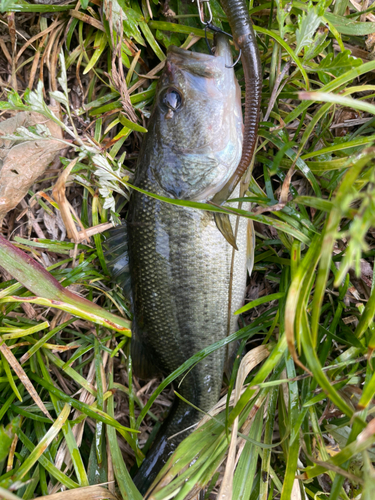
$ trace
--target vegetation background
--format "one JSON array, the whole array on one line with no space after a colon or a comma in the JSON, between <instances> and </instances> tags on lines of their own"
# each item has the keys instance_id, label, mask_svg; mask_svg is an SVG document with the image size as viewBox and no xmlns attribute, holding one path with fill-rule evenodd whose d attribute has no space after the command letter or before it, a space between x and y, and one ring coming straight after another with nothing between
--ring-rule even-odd
<instances>
[{"instance_id":1,"label":"vegetation background","mask_svg":"<svg viewBox=\"0 0 375 500\"><path fill-rule=\"evenodd\" d=\"M217 343L193 357L165 381L155 379L142 386L132 372L129 350L130 306L122 290L112 282L106 265L103 233L125 213L137 157L168 46L172 44L199 51L207 51L196 5L187 0L91 0L31 3L0 0L0 34L1 138L0 191L3 238L0 242L0 476L0 498L26 500L49 495L49 499L141 499L131 480L132 468L143 456L174 393L167 384L224 342ZM246 305L241 309L241 329L228 340L240 339L244 358L238 357L231 379L225 381L222 400L200 428L182 443L152 498L247 499L372 499L375 482L373 445L375 441L374 401L375 295L373 275L374 254L375 198L375 83L375 5L366 0L303 1L259 0L249 3L264 72L261 126L251 181L245 197L253 203L253 211L241 214L254 221L256 240L253 272L249 282ZM216 25L230 31L218 1L210 0ZM241 63L234 70L244 89ZM32 118L32 112L41 112L43 120Z\"/></svg>"}]
</instances>

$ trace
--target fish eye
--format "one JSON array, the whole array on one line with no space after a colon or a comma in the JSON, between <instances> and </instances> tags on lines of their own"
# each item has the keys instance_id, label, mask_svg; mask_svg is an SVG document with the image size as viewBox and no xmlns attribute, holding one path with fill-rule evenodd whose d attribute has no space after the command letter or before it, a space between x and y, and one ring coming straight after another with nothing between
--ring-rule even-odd
<instances>
[{"instance_id":1,"label":"fish eye","mask_svg":"<svg viewBox=\"0 0 375 500\"><path fill-rule=\"evenodd\" d=\"M170 110L175 111L179 109L181 107L182 103L182 96L180 92L174 88L170 87L163 91L161 97L161 102Z\"/></svg>"}]
</instances>

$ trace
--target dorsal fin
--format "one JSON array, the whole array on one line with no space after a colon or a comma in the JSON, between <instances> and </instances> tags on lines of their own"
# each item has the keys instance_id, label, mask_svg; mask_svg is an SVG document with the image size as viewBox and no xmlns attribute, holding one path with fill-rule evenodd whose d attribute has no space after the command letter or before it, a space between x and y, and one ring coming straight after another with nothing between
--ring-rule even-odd
<instances>
[{"instance_id":1,"label":"dorsal fin","mask_svg":"<svg viewBox=\"0 0 375 500\"><path fill-rule=\"evenodd\" d=\"M109 230L108 235L103 245L105 250L104 257L111 276L123 289L125 295L130 301L131 292L129 262L127 225L125 223Z\"/></svg>"}]
</instances>

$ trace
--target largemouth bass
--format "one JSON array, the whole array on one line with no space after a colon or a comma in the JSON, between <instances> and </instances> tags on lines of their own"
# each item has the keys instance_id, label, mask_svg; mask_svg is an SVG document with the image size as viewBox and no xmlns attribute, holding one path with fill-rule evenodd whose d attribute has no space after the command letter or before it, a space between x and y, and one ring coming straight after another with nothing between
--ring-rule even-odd
<instances>
[{"instance_id":1,"label":"largemouth bass","mask_svg":"<svg viewBox=\"0 0 375 500\"><path fill-rule=\"evenodd\" d=\"M127 225L130 277L134 318L133 323L132 355L135 370L143 377L146 359L165 375L170 374L197 352L235 331L237 324L233 312L242 305L245 293L248 257L251 252L251 233L248 220L241 218L237 221L236 239L238 251L234 251L218 229L212 213L168 204L134 190L130 203ZM215 56L190 52L176 47L169 47L166 64L158 84L154 106L138 160L135 185L151 193L171 198L207 202L223 189L234 174L240 162L242 150L243 126L240 89L231 66L233 60L227 39L221 35L217 39ZM177 397L135 479L136 486L144 494L176 447L192 430L201 417L201 413ZM181 396L203 411L208 411L219 399L226 356L226 348L213 352L178 381L178 391ZM116 258L110 265L116 274L122 274L127 260L122 254L121 246L115 252ZM236 227L236 216L229 216L232 227ZM109 240L115 248L118 235ZM233 257L233 266L231 279L231 264Z\"/></svg>"},{"instance_id":2,"label":"largemouth bass","mask_svg":"<svg viewBox=\"0 0 375 500\"><path fill-rule=\"evenodd\" d=\"M132 333L154 365L167 376L197 352L233 332L236 327L235 317L231 319L228 332L228 297L232 249L217 228L212 213L171 205L134 191L130 204L128 222L129 258L134 314ZM169 47L166 65L159 82L156 101L139 157L135 185L147 191L167 197L205 202L211 199L225 184L238 166L242 150L242 119L240 90L232 69L225 68L232 63L229 45L225 37L219 37L214 56L195 53L174 47ZM202 416L199 412L177 398L136 478L137 485L143 494L179 442L190 432L192 427ZM222 349L210 355L184 377L177 390L184 398L206 412L218 401L221 387L226 351ZM239 223L237 238L238 251L235 255L231 311L238 309L243 302L246 283L247 236L248 220L242 219Z\"/></svg>"}]
</instances>

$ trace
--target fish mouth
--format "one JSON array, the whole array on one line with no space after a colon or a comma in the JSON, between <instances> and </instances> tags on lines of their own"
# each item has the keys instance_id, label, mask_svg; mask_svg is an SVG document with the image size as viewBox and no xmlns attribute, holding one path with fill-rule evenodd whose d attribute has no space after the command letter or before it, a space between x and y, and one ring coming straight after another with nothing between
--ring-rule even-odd
<instances>
[{"instance_id":1,"label":"fish mouth","mask_svg":"<svg viewBox=\"0 0 375 500\"><path fill-rule=\"evenodd\" d=\"M227 36L219 33L215 38L216 42L215 47L215 52L213 55L204 53L194 52L172 45L168 47L167 52L168 56L177 63L177 64L187 68L200 76L204 76L208 77L213 76L212 73L214 68L219 68L221 69L226 66L232 67L233 61L230 47Z\"/></svg>"}]
</instances>

